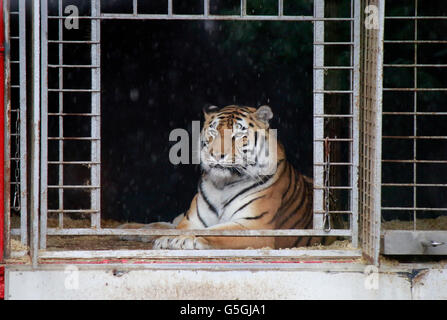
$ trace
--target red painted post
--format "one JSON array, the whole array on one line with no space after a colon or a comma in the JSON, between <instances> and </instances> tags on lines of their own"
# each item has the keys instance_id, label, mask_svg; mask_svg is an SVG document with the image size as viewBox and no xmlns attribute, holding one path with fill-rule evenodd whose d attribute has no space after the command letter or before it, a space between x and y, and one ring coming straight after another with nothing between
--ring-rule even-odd
<instances>
[{"instance_id":1,"label":"red painted post","mask_svg":"<svg viewBox=\"0 0 447 320\"><path fill-rule=\"evenodd\" d=\"M0 0L0 107L0 154L1 152L0 161L0 225L0 263L3 262L4 252L4 217L5 219L4 210L4 135L5 131L4 112L5 105L4 101L4 49L5 51L4 44L5 40L4 33L3 6L3 0Z\"/></svg>"},{"instance_id":2,"label":"red painted post","mask_svg":"<svg viewBox=\"0 0 447 320\"><path fill-rule=\"evenodd\" d=\"M4 251L4 184L4 131L5 127L4 122L4 72L4 31L3 8L3 0L0 0L0 107L1 105L0 112L0 161L0 263L3 263ZM4 267L0 265L0 300L4 299Z\"/></svg>"}]
</instances>

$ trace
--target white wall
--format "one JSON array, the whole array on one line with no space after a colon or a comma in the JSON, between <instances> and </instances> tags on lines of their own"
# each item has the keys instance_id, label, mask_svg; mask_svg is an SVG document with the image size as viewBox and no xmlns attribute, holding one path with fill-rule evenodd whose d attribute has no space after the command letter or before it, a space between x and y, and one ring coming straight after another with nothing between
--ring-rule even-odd
<instances>
[{"instance_id":1,"label":"white wall","mask_svg":"<svg viewBox=\"0 0 447 320\"><path fill-rule=\"evenodd\" d=\"M300 268L280 267L267 269L260 267L252 266L248 269L243 266L232 267L215 265L209 268L202 265L190 265L186 267L175 265L168 267L166 265L130 268L125 265L107 266L96 266L55 265L41 267L35 271L25 266L8 266L6 273L6 293L5 298L10 299L413 299L447 299L447 269L431 269L418 272L387 269L367 275L364 265L336 266L331 270L331 266L319 266L311 268Z\"/></svg>"}]
</instances>

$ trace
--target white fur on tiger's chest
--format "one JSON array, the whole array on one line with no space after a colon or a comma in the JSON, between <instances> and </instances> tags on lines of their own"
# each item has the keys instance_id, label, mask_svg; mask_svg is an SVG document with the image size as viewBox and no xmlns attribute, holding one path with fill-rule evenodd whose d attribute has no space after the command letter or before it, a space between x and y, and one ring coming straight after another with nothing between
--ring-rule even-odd
<instances>
[{"instance_id":1,"label":"white fur on tiger's chest","mask_svg":"<svg viewBox=\"0 0 447 320\"><path fill-rule=\"evenodd\" d=\"M250 215L250 207L245 207L243 211L238 211L242 206L258 196L257 191L264 188L272 183L274 179L266 184L255 187L252 186L257 183L251 179L248 179L223 188L216 188L213 183L204 179L202 182L202 190L203 192L198 202L198 207L201 217L207 224L209 226L230 221L239 217L234 213ZM208 204L213 208L211 210ZM204 199L206 195L206 200Z\"/></svg>"},{"instance_id":2,"label":"white fur on tiger's chest","mask_svg":"<svg viewBox=\"0 0 447 320\"><path fill-rule=\"evenodd\" d=\"M199 206L199 212L204 216L210 216L208 222L215 224L224 222L228 220L228 216L227 214L234 206L234 200L229 204L227 204L230 200L236 197L241 191L250 186L253 182L250 180L238 182L236 184L221 188L217 188L211 181L204 179L202 181L202 192L201 196L202 200L198 202ZM216 212L209 208L209 203Z\"/></svg>"}]
</instances>

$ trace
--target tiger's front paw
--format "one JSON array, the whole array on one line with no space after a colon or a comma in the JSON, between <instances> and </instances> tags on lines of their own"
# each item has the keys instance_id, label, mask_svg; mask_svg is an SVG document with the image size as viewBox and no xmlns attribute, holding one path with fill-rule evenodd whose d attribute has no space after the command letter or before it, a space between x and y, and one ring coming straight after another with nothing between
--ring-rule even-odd
<instances>
[{"instance_id":1,"label":"tiger's front paw","mask_svg":"<svg viewBox=\"0 0 447 320\"><path fill-rule=\"evenodd\" d=\"M189 236L163 236L154 240L153 249L209 249L211 248L208 243L205 239L201 237Z\"/></svg>"}]
</instances>

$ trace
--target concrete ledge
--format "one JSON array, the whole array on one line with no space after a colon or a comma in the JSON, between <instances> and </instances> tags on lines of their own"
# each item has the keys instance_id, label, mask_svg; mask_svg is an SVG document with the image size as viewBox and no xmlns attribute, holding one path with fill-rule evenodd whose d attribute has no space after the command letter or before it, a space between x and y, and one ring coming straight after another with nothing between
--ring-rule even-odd
<instances>
[{"instance_id":1,"label":"concrete ledge","mask_svg":"<svg viewBox=\"0 0 447 320\"><path fill-rule=\"evenodd\" d=\"M6 299L227 299L384 299L447 299L447 269L394 269L390 267L378 270L373 267L360 264L341 265L328 263L317 266L271 267L267 270L261 266L219 265L207 268L200 264L184 267L177 264L141 266L130 268L125 265L97 265L93 266L66 264L56 265L44 265L34 270L29 266L6 266Z\"/></svg>"}]
</instances>

